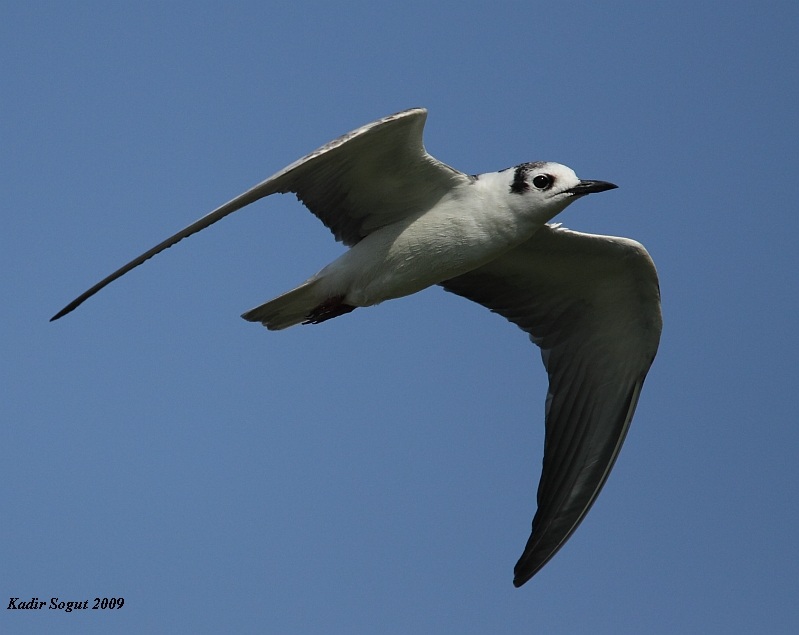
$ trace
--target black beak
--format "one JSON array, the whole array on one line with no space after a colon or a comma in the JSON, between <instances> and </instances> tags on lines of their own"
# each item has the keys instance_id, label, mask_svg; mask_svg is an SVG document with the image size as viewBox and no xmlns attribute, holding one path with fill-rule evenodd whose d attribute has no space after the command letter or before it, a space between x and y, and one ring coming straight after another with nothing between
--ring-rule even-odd
<instances>
[{"instance_id":1,"label":"black beak","mask_svg":"<svg viewBox=\"0 0 799 635\"><path fill-rule=\"evenodd\" d=\"M609 182L594 180L581 180L577 185L565 191L577 195L585 195L587 194L601 192L617 188L618 186Z\"/></svg>"}]
</instances>

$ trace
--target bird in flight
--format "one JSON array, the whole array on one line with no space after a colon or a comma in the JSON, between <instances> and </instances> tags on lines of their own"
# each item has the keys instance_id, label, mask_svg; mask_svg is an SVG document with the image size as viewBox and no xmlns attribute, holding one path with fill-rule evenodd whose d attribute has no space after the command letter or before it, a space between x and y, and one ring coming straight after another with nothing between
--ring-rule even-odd
<instances>
[{"instance_id":1,"label":"bird in flight","mask_svg":"<svg viewBox=\"0 0 799 635\"><path fill-rule=\"evenodd\" d=\"M571 168L552 162L525 163L497 172L467 176L427 154L422 139L427 110L416 108L390 115L338 138L297 161L153 247L91 287L51 318L62 318L107 285L160 252L251 203L274 193L292 193L350 249L298 287L244 313L242 317L276 331L298 324L317 324L359 308L406 296L435 284L480 304L520 327L540 349L549 380L545 409L545 449L532 532L514 571L514 586L521 586L540 570L567 541L587 513L607 479L628 431L646 374L656 354L661 330L660 293L655 267L644 246L630 239L574 232L549 222L577 198L617 187L609 182L579 179Z\"/></svg>"}]
</instances>

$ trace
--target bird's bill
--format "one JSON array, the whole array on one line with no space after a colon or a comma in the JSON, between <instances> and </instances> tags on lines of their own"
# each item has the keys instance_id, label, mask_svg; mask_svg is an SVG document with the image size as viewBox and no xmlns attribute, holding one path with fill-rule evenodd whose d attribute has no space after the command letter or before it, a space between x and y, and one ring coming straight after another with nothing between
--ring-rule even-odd
<instances>
[{"instance_id":1,"label":"bird's bill","mask_svg":"<svg viewBox=\"0 0 799 635\"><path fill-rule=\"evenodd\" d=\"M617 188L618 186L610 182L595 180L581 180L577 185L566 191L576 195L585 195L587 194L601 192Z\"/></svg>"}]
</instances>

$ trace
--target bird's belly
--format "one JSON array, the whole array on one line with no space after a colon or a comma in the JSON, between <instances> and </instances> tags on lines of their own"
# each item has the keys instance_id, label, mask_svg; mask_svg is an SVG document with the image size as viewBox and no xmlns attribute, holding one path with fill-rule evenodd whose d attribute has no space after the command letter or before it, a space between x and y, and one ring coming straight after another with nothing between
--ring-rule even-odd
<instances>
[{"instance_id":1,"label":"bird's belly","mask_svg":"<svg viewBox=\"0 0 799 635\"><path fill-rule=\"evenodd\" d=\"M392 226L380 229L366 237L318 274L330 285L332 295L344 295L346 303L355 306L370 306L386 300L406 296L479 267L530 237L536 228L515 228L504 225L501 231L469 219L443 215L439 218L421 218L402 227Z\"/></svg>"}]
</instances>

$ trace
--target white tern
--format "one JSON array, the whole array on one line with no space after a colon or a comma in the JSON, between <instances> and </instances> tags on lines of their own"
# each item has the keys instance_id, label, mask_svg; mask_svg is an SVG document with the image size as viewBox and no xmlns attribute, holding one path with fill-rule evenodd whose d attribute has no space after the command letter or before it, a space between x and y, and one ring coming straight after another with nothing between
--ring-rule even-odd
<instances>
[{"instance_id":1,"label":"white tern","mask_svg":"<svg viewBox=\"0 0 799 635\"><path fill-rule=\"evenodd\" d=\"M298 324L319 323L358 308L405 296L435 284L487 307L522 328L541 349L549 380L545 412L545 449L531 536L515 569L514 585L521 586L542 568L565 543L587 513L604 484L622 446L647 372L657 351L661 331L660 292L655 266L642 245L630 239L579 233L548 223L567 206L585 195L615 188L610 182L579 179L569 167L551 162L534 162L472 177L440 162L425 152L422 139L427 110L409 109L373 122L322 146L134 259L75 299L51 319L61 318L114 280L175 243L251 203L272 194L292 192L350 249L296 288L245 313L242 317L276 331Z\"/></svg>"}]
</instances>

